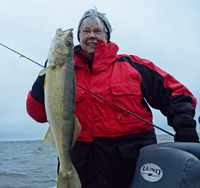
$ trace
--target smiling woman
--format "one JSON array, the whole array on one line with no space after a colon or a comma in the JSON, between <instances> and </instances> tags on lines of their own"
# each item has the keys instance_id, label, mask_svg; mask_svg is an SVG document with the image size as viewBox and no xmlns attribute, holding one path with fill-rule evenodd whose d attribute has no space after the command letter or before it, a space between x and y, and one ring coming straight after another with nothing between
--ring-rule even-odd
<instances>
[{"instance_id":1,"label":"smiling woman","mask_svg":"<svg viewBox=\"0 0 200 188\"><path fill-rule=\"evenodd\" d=\"M154 127L147 122L153 123L153 116L148 104L152 107L161 111L163 115L167 117L168 123L176 132L175 141L190 142L200 142L196 130L196 123L194 117L196 103L196 99L187 88L168 73L162 70L149 60L143 59L135 55L118 54L119 47L115 43L110 41L111 26L104 14L99 12L95 9L91 9L85 12L79 23L78 30L78 39L81 43L74 47L74 69L76 77L76 82L75 113L81 125L81 132L72 150L71 154L72 161L78 173L82 184L82 188L128 188L134 176L136 164L140 149L157 142ZM44 77L38 77L28 95L27 102L27 111L32 118L39 122L46 122L47 118L45 113L44 92ZM119 106L124 109L137 115L146 121L134 117L120 109L92 95L81 87L85 88Z\"/></svg>"},{"instance_id":2,"label":"smiling woman","mask_svg":"<svg viewBox=\"0 0 200 188\"><path fill-rule=\"evenodd\" d=\"M110 39L110 34L112 30L110 24L106 18L103 14L99 14L95 8L95 10L91 9L90 11L86 11L79 23L78 32L78 38L83 51L89 56L93 58L94 58L95 49L97 44L99 40L101 40L107 43Z\"/></svg>"},{"instance_id":3,"label":"smiling woman","mask_svg":"<svg viewBox=\"0 0 200 188\"><path fill-rule=\"evenodd\" d=\"M95 20L91 20L91 21L86 23L82 25L80 33L80 44L82 48L82 49L85 53L86 54L92 58L94 58L95 49L97 44L99 40L101 40L105 42L107 42L106 35L104 31L104 26L102 22L101 22L99 26L97 22L95 24Z\"/></svg>"}]
</instances>

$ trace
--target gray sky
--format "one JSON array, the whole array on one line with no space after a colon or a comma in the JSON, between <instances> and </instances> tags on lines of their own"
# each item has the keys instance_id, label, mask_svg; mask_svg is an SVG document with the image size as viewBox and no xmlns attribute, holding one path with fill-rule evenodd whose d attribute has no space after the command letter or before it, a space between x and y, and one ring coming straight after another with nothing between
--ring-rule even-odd
<instances>
[{"instance_id":1,"label":"gray sky","mask_svg":"<svg viewBox=\"0 0 200 188\"><path fill-rule=\"evenodd\" d=\"M157 66L171 74L188 88L199 101L200 95L199 84L200 76L199 72L200 54L200 0L103 0L99 1L91 0L33 0L0 0L1 4L0 9L0 42L41 64L45 62L51 41L55 34L57 28L67 29L74 27L74 35L75 45L78 44L77 39L77 28L79 20L85 11L96 6L97 10L106 14L113 28L113 32L111 35L111 41L115 42L120 48L119 53L132 54L153 61ZM0 85L1 89L0 96L0 141L32 140L43 139L48 128L48 123L42 124L36 122L27 115L26 108L26 97L41 68L33 63L8 50L0 45L1 64ZM167 125L167 119L158 110L153 110L154 118L154 124L173 133L173 129ZM200 105L198 101L195 119L200 115ZM160 131L156 130L157 134L164 134ZM198 123L197 129L200 133L200 127Z\"/></svg>"}]
</instances>

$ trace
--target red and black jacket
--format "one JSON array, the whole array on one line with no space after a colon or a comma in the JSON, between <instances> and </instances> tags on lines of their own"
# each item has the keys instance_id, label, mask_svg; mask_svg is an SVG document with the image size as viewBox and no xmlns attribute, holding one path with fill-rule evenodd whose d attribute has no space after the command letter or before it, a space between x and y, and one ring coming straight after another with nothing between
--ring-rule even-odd
<instances>
[{"instance_id":1,"label":"red and black jacket","mask_svg":"<svg viewBox=\"0 0 200 188\"><path fill-rule=\"evenodd\" d=\"M96 47L94 60L83 53L80 47L75 47L74 60L74 67L76 75L76 83L127 110L152 123L152 114L148 104L152 107L161 111L163 115L167 117L169 126L175 127L178 122L194 118L196 104L196 100L189 90L172 76L159 68L151 62L133 55L117 55L118 46L111 42L107 44L103 41L99 41ZM75 113L81 124L82 130L79 136L78 141L92 142L94 137L103 137L110 138L144 132L153 129L151 125L129 114L84 90L77 86L76 89L76 98ZM44 81L44 76L38 77L28 95L27 102L27 110L29 115L35 120L42 123L47 121L44 104L44 91L43 87Z\"/></svg>"}]
</instances>

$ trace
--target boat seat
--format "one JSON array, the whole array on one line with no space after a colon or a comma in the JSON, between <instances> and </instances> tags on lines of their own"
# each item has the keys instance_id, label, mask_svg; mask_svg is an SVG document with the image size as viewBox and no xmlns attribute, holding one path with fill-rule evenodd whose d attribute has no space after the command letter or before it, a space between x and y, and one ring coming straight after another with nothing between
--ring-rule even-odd
<instances>
[{"instance_id":1,"label":"boat seat","mask_svg":"<svg viewBox=\"0 0 200 188\"><path fill-rule=\"evenodd\" d=\"M137 163L134 180L131 185L131 188L200 188L200 143L172 142L168 143L164 143L156 144L142 148L140 151L139 157Z\"/></svg>"}]
</instances>

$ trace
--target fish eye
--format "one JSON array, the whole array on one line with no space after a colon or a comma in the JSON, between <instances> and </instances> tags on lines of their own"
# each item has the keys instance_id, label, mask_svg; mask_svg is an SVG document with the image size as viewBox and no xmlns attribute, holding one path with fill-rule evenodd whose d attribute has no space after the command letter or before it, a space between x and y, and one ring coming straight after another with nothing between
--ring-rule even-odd
<instances>
[{"instance_id":1,"label":"fish eye","mask_svg":"<svg viewBox=\"0 0 200 188\"><path fill-rule=\"evenodd\" d=\"M71 41L69 40L68 39L66 43L68 44L66 45L71 45Z\"/></svg>"}]
</instances>

